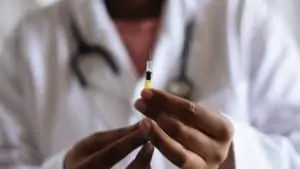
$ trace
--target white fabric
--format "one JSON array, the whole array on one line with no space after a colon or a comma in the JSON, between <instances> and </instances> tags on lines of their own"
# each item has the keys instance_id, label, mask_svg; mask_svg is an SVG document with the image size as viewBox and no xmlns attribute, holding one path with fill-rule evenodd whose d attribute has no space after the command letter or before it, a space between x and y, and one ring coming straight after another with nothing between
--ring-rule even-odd
<instances>
[{"instance_id":1,"label":"white fabric","mask_svg":"<svg viewBox=\"0 0 300 169\"><path fill-rule=\"evenodd\" d=\"M13 29L20 18L26 13L38 7L34 0L1 0L0 3L0 51L1 53L3 41L6 37Z\"/></svg>"},{"instance_id":2,"label":"white fabric","mask_svg":"<svg viewBox=\"0 0 300 169\"><path fill-rule=\"evenodd\" d=\"M133 108L132 104L143 87L143 79L139 79L125 48L101 1L97 0L68 0L29 16L20 23L15 33L7 44L6 51L1 57L0 70L0 168L30 168L57 169L61 168L65 152L75 143L94 132L125 126L137 122L141 117ZM236 131L234 142L236 169L300 169L300 142L300 63L299 52L284 25L258 0L169 0L166 6L162 27L154 53L154 75L153 84L155 88L164 89L167 82L176 74L179 63L179 56L183 45L184 25L189 18L196 14L197 25L190 57L188 74L195 82L197 90L194 94L194 101L198 102L224 113L234 124ZM97 59L86 59L81 65L90 85L88 89L83 89L69 69L70 53L76 49L69 30L70 16L74 17L86 41L103 46L113 53L114 59L121 68L120 76L114 75L104 61ZM153 163L154 168L173 168L157 151ZM118 165L122 168L129 162L126 158Z\"/></svg>"},{"instance_id":3,"label":"white fabric","mask_svg":"<svg viewBox=\"0 0 300 169\"><path fill-rule=\"evenodd\" d=\"M300 43L300 24L298 20L298 18L300 15L300 1L298 0L267 0L268 4L275 10L277 10L280 15L287 21L291 30L292 30L298 41L298 46Z\"/></svg>"}]
</instances>

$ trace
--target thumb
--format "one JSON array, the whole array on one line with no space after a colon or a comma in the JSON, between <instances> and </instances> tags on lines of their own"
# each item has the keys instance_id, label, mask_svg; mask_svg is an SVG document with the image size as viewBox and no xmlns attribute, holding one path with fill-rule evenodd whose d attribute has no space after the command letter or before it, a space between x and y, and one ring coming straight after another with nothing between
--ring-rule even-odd
<instances>
[{"instance_id":1,"label":"thumb","mask_svg":"<svg viewBox=\"0 0 300 169\"><path fill-rule=\"evenodd\" d=\"M151 167L151 162L154 151L154 145L153 147L152 143L148 142L148 143L143 146L143 147L139 152L135 159L127 168L128 169L142 169L140 168L146 169L150 169Z\"/></svg>"}]
</instances>

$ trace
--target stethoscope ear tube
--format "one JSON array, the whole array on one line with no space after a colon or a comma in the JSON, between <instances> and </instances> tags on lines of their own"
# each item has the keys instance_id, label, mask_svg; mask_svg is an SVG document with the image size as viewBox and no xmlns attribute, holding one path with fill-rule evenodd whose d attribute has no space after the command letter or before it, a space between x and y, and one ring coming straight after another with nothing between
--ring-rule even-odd
<instances>
[{"instance_id":1,"label":"stethoscope ear tube","mask_svg":"<svg viewBox=\"0 0 300 169\"><path fill-rule=\"evenodd\" d=\"M179 74L180 72L179 77L182 77L183 79L187 79L187 69L188 61L190 53L190 51L192 40L193 32L194 34L195 21L190 21L186 27L185 34L184 44L183 49L181 55L181 60Z\"/></svg>"},{"instance_id":2,"label":"stethoscope ear tube","mask_svg":"<svg viewBox=\"0 0 300 169\"><path fill-rule=\"evenodd\" d=\"M74 40L77 44L76 50L72 56L71 57L70 65L72 71L78 79L79 83L81 84L84 89L88 86L88 83L82 72L80 68L80 64L82 60L88 57L96 56L100 59L104 59L113 72L117 75L120 73L119 67L118 66L109 52L104 48L100 46L92 45L87 44L84 40L82 35L81 35L75 22L72 18L71 21L71 30ZM95 55L89 55L91 54L97 54Z\"/></svg>"},{"instance_id":3,"label":"stethoscope ear tube","mask_svg":"<svg viewBox=\"0 0 300 169\"><path fill-rule=\"evenodd\" d=\"M77 79L82 87L85 88L89 85L88 84L81 70L80 69L79 62L80 64L80 57L76 57L76 55L74 56L72 56L70 63L71 68L72 72L76 75L74 76L78 78Z\"/></svg>"}]
</instances>

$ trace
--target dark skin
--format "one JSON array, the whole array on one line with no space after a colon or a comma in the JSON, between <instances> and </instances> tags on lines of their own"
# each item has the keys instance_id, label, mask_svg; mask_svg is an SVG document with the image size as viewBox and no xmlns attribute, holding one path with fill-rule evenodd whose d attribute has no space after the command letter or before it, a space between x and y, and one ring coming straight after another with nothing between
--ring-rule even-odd
<instances>
[{"instance_id":1,"label":"dark skin","mask_svg":"<svg viewBox=\"0 0 300 169\"><path fill-rule=\"evenodd\" d=\"M230 123L226 120L218 113L201 105L197 105L193 108L191 108L191 102L187 100L174 96L165 92L153 89L147 89L142 92L141 97L136 103L135 106L138 110L150 119L152 118L150 139L152 143L167 159L180 168L185 169L234 169L234 163L232 147L232 143L233 129Z\"/></svg>"},{"instance_id":2,"label":"dark skin","mask_svg":"<svg viewBox=\"0 0 300 169\"><path fill-rule=\"evenodd\" d=\"M192 112L190 109L190 101L176 97L162 91L154 90L146 90L142 92L141 97L135 104L136 108L148 118L135 125L115 130L97 133L87 138L80 142L70 150L65 159L65 169L76 169L111 168L135 149L141 146L143 147L139 153L129 166L123 167L131 169L144 169L151 168L150 162L153 154L154 146L170 161L175 165L183 169L234 169L234 161L232 147L232 140L233 132L231 124L219 114L198 104ZM139 36L143 36L143 40L147 42L143 50L136 50L137 45L132 41L133 35L123 30L128 28L135 29L138 34L139 26L145 20L153 18L160 18L164 0L106 0L105 2L111 16L115 21L117 27L124 44L127 48L138 73L143 74L145 62L148 58L147 53L152 49L158 27L156 26L151 30L139 34ZM118 21L124 22L121 25ZM152 38L146 35L151 34Z\"/></svg>"},{"instance_id":3,"label":"dark skin","mask_svg":"<svg viewBox=\"0 0 300 169\"><path fill-rule=\"evenodd\" d=\"M124 128L105 132L96 133L83 140L75 145L68 153L65 159L64 169L110 169L116 164L139 146L144 146L140 151L136 157L126 169L146 169L151 168L150 164L152 157L154 149L152 144L148 142L147 138L145 136L151 131L145 126L143 121L138 124Z\"/></svg>"},{"instance_id":4,"label":"dark skin","mask_svg":"<svg viewBox=\"0 0 300 169\"><path fill-rule=\"evenodd\" d=\"M111 168L131 152L142 145L144 147L136 158L127 168L140 169L151 168L150 164L153 152L154 145L168 160L181 169L234 169L233 162L232 147L233 129L230 123L218 113L201 105L196 105L191 109L191 102L158 90L151 89L143 91L140 99L136 102L135 107L148 118L133 126L111 131L97 133L85 139L76 145L68 154L65 161L65 169L87 169L100 168L107 169Z\"/></svg>"}]
</instances>

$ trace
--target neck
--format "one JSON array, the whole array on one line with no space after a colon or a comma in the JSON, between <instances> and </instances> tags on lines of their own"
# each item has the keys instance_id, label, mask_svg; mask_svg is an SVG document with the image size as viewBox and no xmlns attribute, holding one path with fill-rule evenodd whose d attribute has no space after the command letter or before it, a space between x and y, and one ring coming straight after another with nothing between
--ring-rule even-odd
<instances>
[{"instance_id":1,"label":"neck","mask_svg":"<svg viewBox=\"0 0 300 169\"><path fill-rule=\"evenodd\" d=\"M165 1L166 0L105 0L106 8L107 6L108 11L112 18L117 19L136 20L150 18L156 18L160 17L163 5Z\"/></svg>"}]
</instances>

